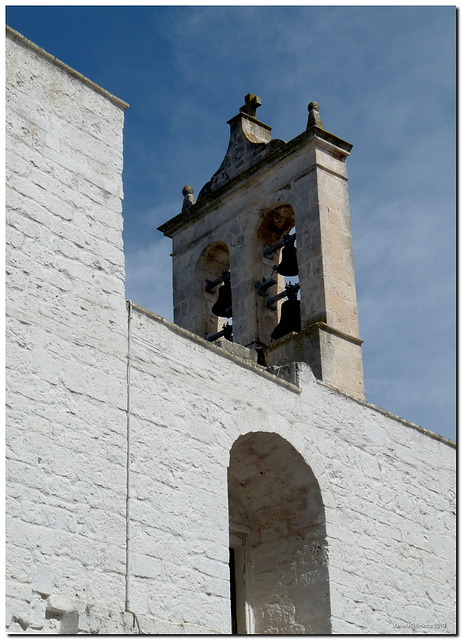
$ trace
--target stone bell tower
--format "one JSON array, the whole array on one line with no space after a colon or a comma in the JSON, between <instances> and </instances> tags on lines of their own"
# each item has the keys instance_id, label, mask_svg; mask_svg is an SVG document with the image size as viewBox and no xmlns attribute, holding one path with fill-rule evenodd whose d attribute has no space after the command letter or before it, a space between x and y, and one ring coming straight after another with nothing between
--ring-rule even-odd
<instances>
[{"instance_id":1,"label":"stone bell tower","mask_svg":"<svg viewBox=\"0 0 462 640\"><path fill-rule=\"evenodd\" d=\"M317 103L310 103L306 130L289 142L271 138L271 128L255 117L262 100L249 93L238 114L230 120L230 142L224 159L218 170L201 190L195 202L191 186L183 189L184 200L182 212L158 228L173 241L173 274L174 320L177 324L210 340L232 339L236 343L258 351L258 362L264 366L277 366L299 361L309 364L317 378L352 396L364 399L364 390L361 347L359 336L346 170L346 160L353 145L324 130ZM299 277L289 278L278 272L287 245L295 243ZM283 301L290 292L292 301L297 290L298 319L291 317L287 326Z\"/></svg>"}]
</instances>

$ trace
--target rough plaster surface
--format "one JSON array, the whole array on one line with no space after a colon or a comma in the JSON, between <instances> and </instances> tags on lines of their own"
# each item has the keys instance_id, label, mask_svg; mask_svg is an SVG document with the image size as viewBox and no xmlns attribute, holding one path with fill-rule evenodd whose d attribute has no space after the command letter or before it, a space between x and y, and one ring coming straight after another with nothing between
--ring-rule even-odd
<instances>
[{"instance_id":1,"label":"rough plaster surface","mask_svg":"<svg viewBox=\"0 0 462 640\"><path fill-rule=\"evenodd\" d=\"M87 604L111 611L119 608L124 596L126 448L126 314L124 302L124 266L121 207L122 136L123 112L119 106L9 32L7 38L6 149L8 169L6 192L6 276L7 456L7 623L11 631L43 632L73 628L78 624L86 631L85 608ZM115 626L109 623L92 626L100 631Z\"/></svg>"},{"instance_id":2,"label":"rough plaster surface","mask_svg":"<svg viewBox=\"0 0 462 640\"><path fill-rule=\"evenodd\" d=\"M238 512L247 535L249 580L247 594L255 631L261 632L404 633L454 633L455 481L454 448L447 442L382 411L340 393L317 381L306 364L282 371L279 379L254 363L243 347L213 345L141 308L129 305L129 324L124 300L121 203L122 133L121 107L10 33L7 39L7 400L7 627L14 633L230 633L229 570L229 478L241 506ZM127 446L131 455L127 483ZM277 461L281 473L271 477Z\"/></svg>"},{"instance_id":3,"label":"rough plaster surface","mask_svg":"<svg viewBox=\"0 0 462 640\"><path fill-rule=\"evenodd\" d=\"M325 512L332 633L393 633L400 628L419 633L449 633L455 630L454 606L455 518L454 474L454 449L444 442L374 408L343 395L316 381L307 366L299 365L300 393L260 374L261 368L250 364L244 367L221 355L219 350L203 343L134 308L132 323L131 422L132 450L149 452L133 473L132 489L136 498L132 511L136 541L149 557L157 560L158 579L140 578L132 594L132 609L143 610L159 596L158 582L180 585L186 573L192 581L190 623L197 624L198 619L212 631L226 632L228 622L227 585L227 484L225 474L230 450L239 437L254 432L277 434L300 454L318 482ZM273 583L271 614L258 601L253 614L259 620L266 618L271 632L310 632L309 626L297 622L298 611L310 606L307 568L299 570L297 595L288 606L287 565L279 583ZM301 539L310 541L309 531L304 532ZM145 516L152 503L154 510Z\"/></svg>"}]
</instances>

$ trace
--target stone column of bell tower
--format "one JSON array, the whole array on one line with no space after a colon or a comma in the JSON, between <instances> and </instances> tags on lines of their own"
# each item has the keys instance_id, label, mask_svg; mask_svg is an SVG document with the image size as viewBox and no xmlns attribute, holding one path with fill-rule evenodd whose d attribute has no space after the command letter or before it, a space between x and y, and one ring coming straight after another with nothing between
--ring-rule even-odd
<instances>
[{"instance_id":1,"label":"stone column of bell tower","mask_svg":"<svg viewBox=\"0 0 462 640\"><path fill-rule=\"evenodd\" d=\"M219 169L200 192L196 203L189 186L182 191L185 197L182 212L159 229L173 240L174 318L176 323L204 337L219 331L225 322L233 323L233 342L259 351L259 362L266 366L278 366L298 361L308 362L317 378L352 396L364 398L361 343L359 336L346 170L346 161L352 146L324 129L317 103L310 103L307 130L289 142L271 139L271 129L256 118L256 110L262 103L256 95L248 94L237 116L230 120L230 141L226 155ZM281 260L281 248L268 255L266 250L295 230L299 273L300 324L298 328L277 340L271 340L271 333L281 319L282 300L269 305L269 299L284 291L284 278L274 270ZM218 279L223 271L230 269L232 295L232 319L218 318L210 311L217 299L219 284L212 292L207 291L206 282ZM274 281L266 290L257 285Z\"/></svg>"}]
</instances>

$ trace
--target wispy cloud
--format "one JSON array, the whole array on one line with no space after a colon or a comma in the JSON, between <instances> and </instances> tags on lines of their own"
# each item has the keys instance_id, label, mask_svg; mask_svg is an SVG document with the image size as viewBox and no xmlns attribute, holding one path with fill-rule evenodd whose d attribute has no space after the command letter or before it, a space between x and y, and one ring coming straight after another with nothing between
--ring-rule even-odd
<instances>
[{"instance_id":1,"label":"wispy cloud","mask_svg":"<svg viewBox=\"0 0 462 640\"><path fill-rule=\"evenodd\" d=\"M172 274L171 259L169 255L170 245L170 240L166 238L159 238L146 246L135 248L126 254L126 297L165 318L173 321L172 290Z\"/></svg>"}]
</instances>

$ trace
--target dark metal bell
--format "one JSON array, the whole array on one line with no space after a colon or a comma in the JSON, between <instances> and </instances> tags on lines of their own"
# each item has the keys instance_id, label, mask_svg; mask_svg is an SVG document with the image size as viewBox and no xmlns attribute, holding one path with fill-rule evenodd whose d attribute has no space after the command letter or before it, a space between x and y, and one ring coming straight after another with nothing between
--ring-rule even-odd
<instances>
[{"instance_id":1,"label":"dark metal bell","mask_svg":"<svg viewBox=\"0 0 462 640\"><path fill-rule=\"evenodd\" d=\"M292 332L299 332L301 328L300 305L300 301L296 298L298 287L295 285L288 285L286 288L288 299L281 305L281 319L279 323L275 328L271 334L271 339L276 340Z\"/></svg>"},{"instance_id":2,"label":"dark metal bell","mask_svg":"<svg viewBox=\"0 0 462 640\"><path fill-rule=\"evenodd\" d=\"M298 275L298 267L296 247L294 246L295 238L291 238L285 239L285 244L282 250L282 254L281 263L276 267L276 271L281 275L286 276L293 276Z\"/></svg>"},{"instance_id":3,"label":"dark metal bell","mask_svg":"<svg viewBox=\"0 0 462 640\"><path fill-rule=\"evenodd\" d=\"M212 313L217 316L222 317L230 318L232 315L232 302L231 289L230 274L228 270L227 272L223 272L224 281L223 285L219 287L217 300L212 308Z\"/></svg>"}]
</instances>

